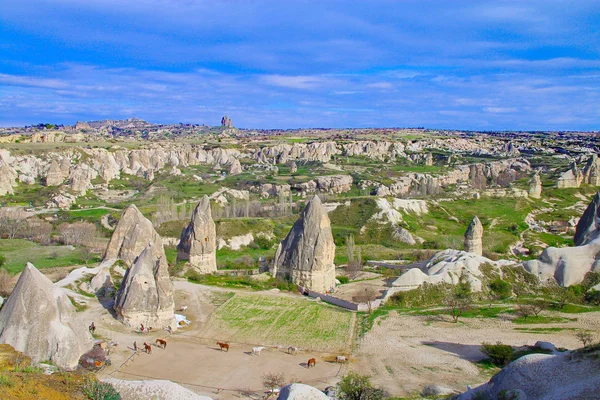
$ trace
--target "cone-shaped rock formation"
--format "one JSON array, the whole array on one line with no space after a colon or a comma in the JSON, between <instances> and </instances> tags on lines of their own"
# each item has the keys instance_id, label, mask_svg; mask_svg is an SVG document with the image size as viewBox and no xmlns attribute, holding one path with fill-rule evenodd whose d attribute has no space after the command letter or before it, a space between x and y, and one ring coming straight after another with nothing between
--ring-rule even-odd
<instances>
[{"instance_id":1,"label":"cone-shaped rock formation","mask_svg":"<svg viewBox=\"0 0 600 400\"><path fill-rule=\"evenodd\" d=\"M125 209L115 229L107 247L105 254L105 259L121 259L128 266L132 266L136 259L148 245L150 242L154 253L157 258L166 259L162 243L162 239L154 229L151 222L132 204Z\"/></svg>"},{"instance_id":2,"label":"cone-shaped rock formation","mask_svg":"<svg viewBox=\"0 0 600 400\"><path fill-rule=\"evenodd\" d=\"M529 191L528 192L530 197L535 198L533 199L538 199L541 197L542 189L542 183L539 174L535 174L531 180L530 183Z\"/></svg>"},{"instance_id":3,"label":"cone-shaped rock formation","mask_svg":"<svg viewBox=\"0 0 600 400\"><path fill-rule=\"evenodd\" d=\"M470 223L466 232L464 236L464 242L465 252L473 253L482 256L482 244L483 228L479 219L476 215Z\"/></svg>"},{"instance_id":4,"label":"cone-shaped rock formation","mask_svg":"<svg viewBox=\"0 0 600 400\"><path fill-rule=\"evenodd\" d=\"M80 320L76 315L76 311L70 300L63 290L54 286L52 282L28 262L13 291L0 312L0 342L9 344L19 351L29 356L35 362L50 360L58 366L65 369L72 369L77 366L80 356L93 346L93 339L89 332L85 321Z\"/></svg>"},{"instance_id":5,"label":"cone-shaped rock formation","mask_svg":"<svg viewBox=\"0 0 600 400\"><path fill-rule=\"evenodd\" d=\"M165 257L158 257L150 243L126 272L115 300L114 308L119 319L129 326L138 327L141 323L148 327L159 328L170 326L175 329L173 289L168 272L168 267Z\"/></svg>"},{"instance_id":6,"label":"cone-shaped rock formation","mask_svg":"<svg viewBox=\"0 0 600 400\"><path fill-rule=\"evenodd\" d=\"M212 218L209 198L205 195L201 200L193 211L190 223L182 232L178 249L178 260L188 260L191 267L201 273L209 273L216 272L216 231L215 224Z\"/></svg>"},{"instance_id":7,"label":"cone-shaped rock formation","mask_svg":"<svg viewBox=\"0 0 600 400\"><path fill-rule=\"evenodd\" d=\"M300 217L295 223L285 239L280 244L276 253L272 272L274 276L289 278L296 284L318 292L327 292L335 287L335 267L334 263L335 247L329 218L318 196L314 196L302 212Z\"/></svg>"}]
</instances>

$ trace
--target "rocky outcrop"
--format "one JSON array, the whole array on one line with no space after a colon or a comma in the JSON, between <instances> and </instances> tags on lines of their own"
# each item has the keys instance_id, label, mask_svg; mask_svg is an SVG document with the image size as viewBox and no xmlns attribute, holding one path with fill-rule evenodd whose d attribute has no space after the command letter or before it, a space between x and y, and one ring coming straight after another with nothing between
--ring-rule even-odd
<instances>
[{"instance_id":1,"label":"rocky outcrop","mask_svg":"<svg viewBox=\"0 0 600 400\"><path fill-rule=\"evenodd\" d=\"M582 172L578 169L577 165L574 161L571 165L570 169L566 171L561 174L557 181L557 188L579 188L584 179Z\"/></svg>"},{"instance_id":2,"label":"rocky outcrop","mask_svg":"<svg viewBox=\"0 0 600 400\"><path fill-rule=\"evenodd\" d=\"M258 162L267 163L285 164L291 161L295 160L312 161L329 162L333 156L341 153L335 142L329 142L297 143L291 144L281 144L270 147L265 147L257 150L253 156Z\"/></svg>"},{"instance_id":3,"label":"rocky outcrop","mask_svg":"<svg viewBox=\"0 0 600 400\"><path fill-rule=\"evenodd\" d=\"M234 160L229 169L229 175L238 175L242 173L243 171L242 167L239 161L238 159Z\"/></svg>"},{"instance_id":4,"label":"rocky outcrop","mask_svg":"<svg viewBox=\"0 0 600 400\"><path fill-rule=\"evenodd\" d=\"M298 168L296 163L295 162L291 162L290 167L290 173L293 174L297 172Z\"/></svg>"},{"instance_id":5,"label":"rocky outcrop","mask_svg":"<svg viewBox=\"0 0 600 400\"><path fill-rule=\"evenodd\" d=\"M228 128L234 127L231 119L227 116L223 116L221 122L221 126Z\"/></svg>"},{"instance_id":6,"label":"rocky outcrop","mask_svg":"<svg viewBox=\"0 0 600 400\"><path fill-rule=\"evenodd\" d=\"M46 176L46 186L57 186L62 184L64 180L64 177L60 168L60 164L54 159L51 163Z\"/></svg>"},{"instance_id":7,"label":"rocky outcrop","mask_svg":"<svg viewBox=\"0 0 600 400\"><path fill-rule=\"evenodd\" d=\"M182 232L178 247L178 260L188 260L191 267L201 273L211 273L217 271L216 262L216 231L215 224L212 218L209 198L205 195L193 211L190 223Z\"/></svg>"},{"instance_id":8,"label":"rocky outcrop","mask_svg":"<svg viewBox=\"0 0 600 400\"><path fill-rule=\"evenodd\" d=\"M159 399L186 400L212 400L212 398L207 396L199 395L192 391L174 382L166 380L140 380L136 381L111 378L106 378L101 381L110 384L119 392L121 400Z\"/></svg>"},{"instance_id":9,"label":"rocky outcrop","mask_svg":"<svg viewBox=\"0 0 600 400\"><path fill-rule=\"evenodd\" d=\"M160 328L170 327L176 329L174 310L173 290L168 271L168 265L165 256L156 256L162 251L155 251L152 244L148 244L133 264L127 270L115 299L114 308L118 319L123 321L128 326L137 327L143 324L147 327Z\"/></svg>"},{"instance_id":10,"label":"rocky outcrop","mask_svg":"<svg viewBox=\"0 0 600 400\"><path fill-rule=\"evenodd\" d=\"M166 259L161 238L154 229L151 222L143 216L136 206L132 204L125 209L112 235L107 247L105 254L105 260L112 260L121 259L128 266L132 266L136 259L146 248L148 244L152 244L152 250L158 258Z\"/></svg>"},{"instance_id":11,"label":"rocky outcrop","mask_svg":"<svg viewBox=\"0 0 600 400\"><path fill-rule=\"evenodd\" d=\"M28 263L22 273L13 291L0 311L0 342L9 344L19 351L29 356L35 362L50 360L61 368L72 369L76 367L80 356L92 347L93 341L86 324L77 317L75 309L67 295L62 290L54 286L50 280L36 269L32 264Z\"/></svg>"},{"instance_id":12,"label":"rocky outcrop","mask_svg":"<svg viewBox=\"0 0 600 400\"><path fill-rule=\"evenodd\" d=\"M0 161L0 197L9 194L13 194L14 192L13 188L16 186L16 179L18 175L15 170L1 160Z\"/></svg>"},{"instance_id":13,"label":"rocky outcrop","mask_svg":"<svg viewBox=\"0 0 600 400\"><path fill-rule=\"evenodd\" d=\"M465 233L464 238L464 244L465 252L473 253L480 256L482 255L482 244L483 228L479 219L476 215L470 223Z\"/></svg>"},{"instance_id":14,"label":"rocky outcrop","mask_svg":"<svg viewBox=\"0 0 600 400\"><path fill-rule=\"evenodd\" d=\"M353 178L349 175L333 175L331 176L321 176L316 178L316 182L318 190L323 192L327 192L331 194L339 194L347 192L352 189Z\"/></svg>"},{"instance_id":15,"label":"rocky outcrop","mask_svg":"<svg viewBox=\"0 0 600 400\"><path fill-rule=\"evenodd\" d=\"M329 400L330 398L324 393L316 388L305 384L299 383L293 383L285 386L281 389L279 395L278 400Z\"/></svg>"},{"instance_id":16,"label":"rocky outcrop","mask_svg":"<svg viewBox=\"0 0 600 400\"><path fill-rule=\"evenodd\" d=\"M485 264L491 265L501 276L501 266L512 265L515 263L506 260L494 261L476 254L456 250L448 249L437 253L430 259L423 269L413 268L406 272L394 281L392 286L403 290L411 290L420 286L424 283L436 284L444 282L452 284L457 284L462 278L471 283L471 290L478 292L482 290L482 282L483 274L479 268Z\"/></svg>"},{"instance_id":17,"label":"rocky outcrop","mask_svg":"<svg viewBox=\"0 0 600 400\"><path fill-rule=\"evenodd\" d=\"M542 189L542 183L539 174L535 174L531 180L528 192L529 197L536 199L538 199L541 197Z\"/></svg>"},{"instance_id":18,"label":"rocky outcrop","mask_svg":"<svg viewBox=\"0 0 600 400\"><path fill-rule=\"evenodd\" d=\"M69 178L69 186L71 190L77 194L81 195L85 195L86 191L94 186L90 182L98 176L98 172L86 164L80 162L71 172Z\"/></svg>"},{"instance_id":19,"label":"rocky outcrop","mask_svg":"<svg viewBox=\"0 0 600 400\"><path fill-rule=\"evenodd\" d=\"M111 276L109 267L100 267L100 269L98 272L90 282L90 287L94 293L102 295L106 295L110 292L114 290L114 284Z\"/></svg>"},{"instance_id":20,"label":"rocky outcrop","mask_svg":"<svg viewBox=\"0 0 600 400\"><path fill-rule=\"evenodd\" d=\"M575 247L569 247L561 248L549 247L544 250L538 259L525 262L523 266L530 272L536 275L543 281L554 280L560 285L565 287L582 282L587 273L600 271L600 192L598 192L590 203L576 227L574 239Z\"/></svg>"},{"instance_id":21,"label":"rocky outcrop","mask_svg":"<svg viewBox=\"0 0 600 400\"><path fill-rule=\"evenodd\" d=\"M600 160L596 154L594 154L589 158L583 171L584 178L585 182L591 185L596 186L600 186Z\"/></svg>"},{"instance_id":22,"label":"rocky outcrop","mask_svg":"<svg viewBox=\"0 0 600 400\"><path fill-rule=\"evenodd\" d=\"M504 368L499 372L487 383L471 390L459 396L456 400L495 399L535 399L552 400L575 399L597 399L600 392L600 365L596 360L600 355L597 350L587 354L582 351L561 353L556 355L542 354L532 354L521 357Z\"/></svg>"},{"instance_id":23,"label":"rocky outcrop","mask_svg":"<svg viewBox=\"0 0 600 400\"><path fill-rule=\"evenodd\" d=\"M335 286L335 267L334 263L335 247L329 218L318 196L314 196L308 203L284 240L280 243L275 256L272 272L273 276L289 279L297 285L322 293L332 290Z\"/></svg>"}]
</instances>

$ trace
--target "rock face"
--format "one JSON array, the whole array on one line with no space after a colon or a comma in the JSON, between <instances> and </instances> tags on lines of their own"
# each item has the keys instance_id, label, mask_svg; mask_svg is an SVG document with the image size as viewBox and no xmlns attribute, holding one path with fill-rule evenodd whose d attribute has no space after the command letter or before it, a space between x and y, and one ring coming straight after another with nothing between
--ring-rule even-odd
<instances>
[{"instance_id":1,"label":"rock face","mask_svg":"<svg viewBox=\"0 0 600 400\"><path fill-rule=\"evenodd\" d=\"M598 351L592 354L586 355L569 352L557 355L537 354L526 355L513 362L494 375L490 381L459 396L457 400L494 399L506 398L519 399L538 399L551 400L574 399L597 399L600 392L600 366L597 362Z\"/></svg>"},{"instance_id":2,"label":"rock face","mask_svg":"<svg viewBox=\"0 0 600 400\"><path fill-rule=\"evenodd\" d=\"M211 397L199 395L188 389L171 381L163 380L153 380L133 381L111 378L101 380L112 385L119 391L121 400L157 399L190 400L212 400Z\"/></svg>"},{"instance_id":3,"label":"rock face","mask_svg":"<svg viewBox=\"0 0 600 400\"><path fill-rule=\"evenodd\" d=\"M28 262L13 291L0 312L0 343L8 343L17 350L31 357L33 362L49 360L61 368L72 369L76 367L80 356L92 347L93 340L84 321L79 320L69 298L61 289L54 287L52 282Z\"/></svg>"},{"instance_id":4,"label":"rock face","mask_svg":"<svg viewBox=\"0 0 600 400\"><path fill-rule=\"evenodd\" d=\"M232 120L227 116L223 116L221 122L221 126L229 128L233 127Z\"/></svg>"},{"instance_id":5,"label":"rock face","mask_svg":"<svg viewBox=\"0 0 600 400\"><path fill-rule=\"evenodd\" d=\"M600 186L600 160L596 154L593 154L589 159L586 164L584 168L583 174L585 178L586 183L596 186Z\"/></svg>"},{"instance_id":6,"label":"rock face","mask_svg":"<svg viewBox=\"0 0 600 400\"><path fill-rule=\"evenodd\" d=\"M528 192L528 193L531 198L538 199L541 197L542 189L542 183L539 174L535 174L531 180L530 182L530 186Z\"/></svg>"},{"instance_id":7,"label":"rock face","mask_svg":"<svg viewBox=\"0 0 600 400\"><path fill-rule=\"evenodd\" d=\"M168 265L165 257L157 257L152 244L148 244L146 248L139 256L132 267L128 268L126 272L115 300L114 308L119 319L129 326L136 327L143 323L146 327L161 328L169 326L176 330L174 311L173 289L168 272Z\"/></svg>"},{"instance_id":8,"label":"rock face","mask_svg":"<svg viewBox=\"0 0 600 400\"><path fill-rule=\"evenodd\" d=\"M238 175L242 173L244 171L243 170L239 161L240 160L234 160L229 169L229 175Z\"/></svg>"},{"instance_id":9,"label":"rock face","mask_svg":"<svg viewBox=\"0 0 600 400\"><path fill-rule=\"evenodd\" d=\"M476 254L480 256L482 255L482 244L483 228L479 219L476 215L472 220L467 229L464 236L464 244L465 252L468 252Z\"/></svg>"},{"instance_id":10,"label":"rock face","mask_svg":"<svg viewBox=\"0 0 600 400\"><path fill-rule=\"evenodd\" d=\"M278 400L328 400L329 398L326 394L319 390L311 386L305 384L299 383L293 383L285 386L281 389L279 395Z\"/></svg>"},{"instance_id":11,"label":"rock face","mask_svg":"<svg viewBox=\"0 0 600 400\"><path fill-rule=\"evenodd\" d=\"M576 163L572 163L570 169L566 171L561 174L557 181L557 188L579 188L584 179L583 173L577 167Z\"/></svg>"},{"instance_id":12,"label":"rock face","mask_svg":"<svg viewBox=\"0 0 600 400\"><path fill-rule=\"evenodd\" d=\"M143 216L136 206L132 204L123 212L108 244L105 254L105 259L121 259L127 266L131 266L144 249L151 243L153 251L157 257L166 259L162 243L162 239L154 229L151 222Z\"/></svg>"},{"instance_id":13,"label":"rock face","mask_svg":"<svg viewBox=\"0 0 600 400\"><path fill-rule=\"evenodd\" d=\"M594 197L576 226L576 232L574 238L575 247L569 247L561 248L549 247L545 249L537 260L526 261L523 265L526 270L536 275L543 281L554 279L561 286L568 286L579 283L583 280L586 274L591 271L600 271L600 191Z\"/></svg>"},{"instance_id":14,"label":"rock face","mask_svg":"<svg viewBox=\"0 0 600 400\"><path fill-rule=\"evenodd\" d=\"M480 269L481 265L488 264L494 267L497 273L501 274L501 267L514 264L515 263L506 260L494 261L484 257L471 253L449 249L437 253L430 259L423 269L413 268L407 271L392 283L392 286L398 288L402 291L414 289L425 283L435 284L443 282L453 284L457 284L460 280L461 274L464 279L470 282L473 291L477 292L482 290L482 280L483 274Z\"/></svg>"},{"instance_id":15,"label":"rock face","mask_svg":"<svg viewBox=\"0 0 600 400\"><path fill-rule=\"evenodd\" d=\"M50 165L49 170L48 168L46 179L46 186L57 186L62 184L64 180L64 176L60 168L60 164L55 160L53 160Z\"/></svg>"},{"instance_id":16,"label":"rock face","mask_svg":"<svg viewBox=\"0 0 600 400\"><path fill-rule=\"evenodd\" d=\"M94 293L99 294L103 294L105 295L112 290L114 290L114 284L112 278L110 274L110 269L107 267L102 267L99 271L90 282L90 286Z\"/></svg>"},{"instance_id":17,"label":"rock face","mask_svg":"<svg viewBox=\"0 0 600 400\"><path fill-rule=\"evenodd\" d=\"M178 260L188 260L191 267L201 273L211 273L217 271L216 262L216 231L215 224L212 218L209 198L205 195L193 211L190 223L182 232L178 249Z\"/></svg>"},{"instance_id":18,"label":"rock face","mask_svg":"<svg viewBox=\"0 0 600 400\"><path fill-rule=\"evenodd\" d=\"M276 252L272 274L279 277L290 279L297 285L322 293L335 288L335 267L334 263L335 247L329 218L318 196L314 196L303 211L284 240L280 244Z\"/></svg>"}]
</instances>

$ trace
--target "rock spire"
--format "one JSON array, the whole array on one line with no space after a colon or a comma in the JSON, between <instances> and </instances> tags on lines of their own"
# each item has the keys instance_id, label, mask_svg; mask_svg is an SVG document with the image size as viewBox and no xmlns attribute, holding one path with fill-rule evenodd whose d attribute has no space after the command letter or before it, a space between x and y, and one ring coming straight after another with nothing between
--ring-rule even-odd
<instances>
[{"instance_id":1,"label":"rock spire","mask_svg":"<svg viewBox=\"0 0 600 400\"><path fill-rule=\"evenodd\" d=\"M201 273L209 273L216 272L216 231L215 224L212 218L209 198L205 195L201 200L193 211L190 223L182 232L178 249L178 260L188 260L191 267Z\"/></svg>"},{"instance_id":2,"label":"rock spire","mask_svg":"<svg viewBox=\"0 0 600 400\"><path fill-rule=\"evenodd\" d=\"M286 237L280 244L276 253L272 272L274 276L290 279L297 285L319 292L327 292L335 287L335 267L334 263L335 247L329 218L318 196L314 196L308 203Z\"/></svg>"},{"instance_id":3,"label":"rock spire","mask_svg":"<svg viewBox=\"0 0 600 400\"><path fill-rule=\"evenodd\" d=\"M58 366L65 369L73 369L77 366L80 356L93 346L93 339L89 332L85 321L81 321L76 315L76 311L70 300L63 290L54 286L52 282L31 264L27 263L13 291L0 311L0 342L9 344L19 351L29 356L35 362L50 360Z\"/></svg>"},{"instance_id":4,"label":"rock spire","mask_svg":"<svg viewBox=\"0 0 600 400\"><path fill-rule=\"evenodd\" d=\"M483 228L479 219L476 215L472 220L467 229L464 236L464 244L465 252L473 253L482 256L482 244Z\"/></svg>"},{"instance_id":5,"label":"rock spire","mask_svg":"<svg viewBox=\"0 0 600 400\"><path fill-rule=\"evenodd\" d=\"M168 271L168 267L165 257L157 257L152 244L148 244L132 266L127 269L119 290L116 296L114 308L117 314L117 318L121 320L127 325L137 328L141 323L148 327L159 328L170 326L175 329L173 290Z\"/></svg>"}]
</instances>

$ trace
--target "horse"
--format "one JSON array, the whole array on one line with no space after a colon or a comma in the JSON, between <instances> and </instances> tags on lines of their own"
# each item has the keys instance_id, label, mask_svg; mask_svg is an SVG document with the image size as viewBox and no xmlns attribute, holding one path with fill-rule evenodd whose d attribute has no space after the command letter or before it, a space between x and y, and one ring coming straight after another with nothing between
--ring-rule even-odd
<instances>
[{"instance_id":1,"label":"horse","mask_svg":"<svg viewBox=\"0 0 600 400\"><path fill-rule=\"evenodd\" d=\"M261 347L253 347L252 350L252 354L255 355L260 355L261 351L266 347L262 346L259 346Z\"/></svg>"},{"instance_id":2,"label":"horse","mask_svg":"<svg viewBox=\"0 0 600 400\"><path fill-rule=\"evenodd\" d=\"M316 359L314 358L312 358L308 360L307 364L307 368L310 368L312 366L316 366Z\"/></svg>"},{"instance_id":3,"label":"horse","mask_svg":"<svg viewBox=\"0 0 600 400\"><path fill-rule=\"evenodd\" d=\"M187 311L188 307L189 306L184 306L180 307L177 311L181 311L183 312Z\"/></svg>"},{"instance_id":4,"label":"horse","mask_svg":"<svg viewBox=\"0 0 600 400\"><path fill-rule=\"evenodd\" d=\"M298 347L293 346L289 346L287 350L288 350L288 354L292 354L295 355L297 353L298 349Z\"/></svg>"},{"instance_id":5,"label":"horse","mask_svg":"<svg viewBox=\"0 0 600 400\"><path fill-rule=\"evenodd\" d=\"M229 348L229 344L221 342L217 342L217 345L219 345L221 351L223 351L224 348L228 353Z\"/></svg>"},{"instance_id":6,"label":"horse","mask_svg":"<svg viewBox=\"0 0 600 400\"><path fill-rule=\"evenodd\" d=\"M157 339L155 343L157 343L155 344L163 349L166 349L167 344L166 340L161 339Z\"/></svg>"},{"instance_id":7,"label":"horse","mask_svg":"<svg viewBox=\"0 0 600 400\"><path fill-rule=\"evenodd\" d=\"M147 354L151 354L152 352L152 346L148 344L145 341L144 343L144 347L145 351Z\"/></svg>"},{"instance_id":8,"label":"horse","mask_svg":"<svg viewBox=\"0 0 600 400\"><path fill-rule=\"evenodd\" d=\"M341 355L337 355L339 356L336 356L336 362L339 363L345 363L347 360L346 356Z\"/></svg>"},{"instance_id":9,"label":"horse","mask_svg":"<svg viewBox=\"0 0 600 400\"><path fill-rule=\"evenodd\" d=\"M92 322L88 329L90 333L94 334L96 329L94 322Z\"/></svg>"}]
</instances>

